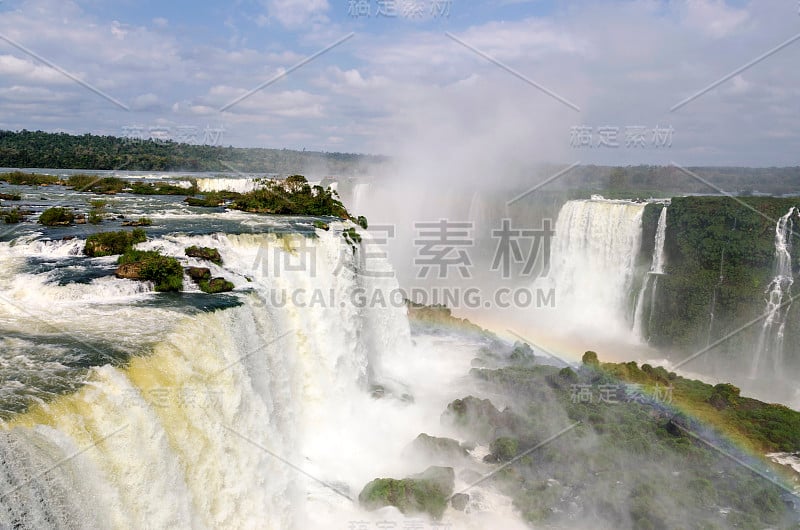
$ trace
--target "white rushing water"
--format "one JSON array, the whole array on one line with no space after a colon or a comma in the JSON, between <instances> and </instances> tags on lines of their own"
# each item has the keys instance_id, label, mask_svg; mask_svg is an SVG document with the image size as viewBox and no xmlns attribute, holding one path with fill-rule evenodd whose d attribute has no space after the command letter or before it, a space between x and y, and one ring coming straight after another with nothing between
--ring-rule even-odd
<instances>
[{"instance_id":1,"label":"white rushing water","mask_svg":"<svg viewBox=\"0 0 800 530\"><path fill-rule=\"evenodd\" d=\"M197 183L198 191L202 193L221 191L228 191L242 193L246 193L254 190L260 187L258 179L252 178L224 178L221 177L217 178L198 178Z\"/></svg>"},{"instance_id":2,"label":"white rushing water","mask_svg":"<svg viewBox=\"0 0 800 530\"><path fill-rule=\"evenodd\" d=\"M330 231L317 230L317 236L256 234L187 236L171 235L139 245L181 258L185 265L203 265L234 283L241 306L190 316L147 304L159 297L147 284L107 277L80 284L57 285L47 273L23 273L24 258L44 255L72 260L84 242L77 240L44 243L33 239L0 246L0 261L11 273L0 282L0 316L6 329L43 334L53 325L84 340L112 337L133 348L135 338L148 337L154 343L123 366L101 365L88 370L79 389L43 402L8 420L0 431L0 527L43 528L350 528L355 521L395 520L400 528L404 518L393 508L366 513L353 500L366 483L379 476L401 476L420 471L398 456L421 431L446 436L438 418L448 402L467 394L463 377L478 346L460 344L456 339L419 337L416 348L412 342L404 303L362 303L379 293L386 301L397 285L388 263L375 252L368 234L355 250L343 241L340 223L333 223ZM521 527L508 498L478 487L470 515L449 508L444 519L459 528ZM185 258L182 251L189 245L219 248L225 267ZM386 388L385 397L377 400L370 395L371 384ZM371 274L364 274L361 253L369 253ZM114 258L98 258L95 263L112 263ZM40 363L46 369L52 355Z\"/></svg>"},{"instance_id":3,"label":"white rushing water","mask_svg":"<svg viewBox=\"0 0 800 530\"><path fill-rule=\"evenodd\" d=\"M588 200L569 200L560 210L556 224L551 264L556 290L558 310L563 322L568 322L575 330L596 332L602 336L616 335L620 337L630 336L631 319L629 301L634 275L636 259L640 249L642 218L645 204L594 198Z\"/></svg>"},{"instance_id":4,"label":"white rushing water","mask_svg":"<svg viewBox=\"0 0 800 530\"><path fill-rule=\"evenodd\" d=\"M667 206L664 206L660 212L655 236L654 247L650 268L643 281L637 297L634 318L633 329L643 341L647 341L656 298L659 275L664 274L665 254L665 245L667 221ZM646 326L643 321L644 307L649 301L649 312Z\"/></svg>"},{"instance_id":5,"label":"white rushing water","mask_svg":"<svg viewBox=\"0 0 800 530\"><path fill-rule=\"evenodd\" d=\"M774 243L775 247L774 277L768 286L765 293L766 299L765 318L761 328L751 367L751 377L756 377L765 370L770 370L772 375L779 374L783 365L783 357L784 335L787 316L791 299L791 289L794 281L792 272L791 239L794 225L792 218L798 211L793 207L776 222Z\"/></svg>"}]
</instances>

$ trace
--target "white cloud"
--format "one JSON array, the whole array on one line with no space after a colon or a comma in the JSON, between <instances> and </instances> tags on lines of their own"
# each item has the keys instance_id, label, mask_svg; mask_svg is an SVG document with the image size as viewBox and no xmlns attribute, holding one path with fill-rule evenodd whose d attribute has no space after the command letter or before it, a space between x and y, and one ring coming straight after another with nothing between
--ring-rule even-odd
<instances>
[{"instance_id":1,"label":"white cloud","mask_svg":"<svg viewBox=\"0 0 800 530\"><path fill-rule=\"evenodd\" d=\"M329 5L327 0L269 0L268 7L269 16L276 19L283 25L288 28L296 28L313 23L323 22L327 21L325 14L329 9Z\"/></svg>"},{"instance_id":2,"label":"white cloud","mask_svg":"<svg viewBox=\"0 0 800 530\"><path fill-rule=\"evenodd\" d=\"M750 18L747 9L738 9L726 4L725 0L687 0L684 10L684 23L691 28L717 38L728 36L739 29Z\"/></svg>"}]
</instances>

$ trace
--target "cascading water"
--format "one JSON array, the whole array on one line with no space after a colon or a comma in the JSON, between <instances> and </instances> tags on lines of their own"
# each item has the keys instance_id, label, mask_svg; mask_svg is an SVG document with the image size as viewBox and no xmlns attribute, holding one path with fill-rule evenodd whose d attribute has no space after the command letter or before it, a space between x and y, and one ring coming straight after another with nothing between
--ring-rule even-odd
<instances>
[{"instance_id":1,"label":"cascading water","mask_svg":"<svg viewBox=\"0 0 800 530\"><path fill-rule=\"evenodd\" d=\"M659 276L664 274L666 229L667 224L667 206L664 206L660 212L655 237L655 241L651 264L650 268L644 279L637 297L633 328L642 340L647 341L655 303ZM643 315L646 304L650 306L646 327L643 323Z\"/></svg>"},{"instance_id":2,"label":"cascading water","mask_svg":"<svg viewBox=\"0 0 800 530\"><path fill-rule=\"evenodd\" d=\"M254 190L260 187L258 179L252 178L197 178L197 184L198 190L202 193L221 191L228 191L242 193L246 193Z\"/></svg>"},{"instance_id":3,"label":"cascading water","mask_svg":"<svg viewBox=\"0 0 800 530\"><path fill-rule=\"evenodd\" d=\"M363 212L366 204L368 194L370 190L370 182L357 182L353 189L350 208L354 211L359 212Z\"/></svg>"},{"instance_id":4,"label":"cascading water","mask_svg":"<svg viewBox=\"0 0 800 530\"><path fill-rule=\"evenodd\" d=\"M774 276L765 292L766 298L765 318L758 339L751 366L751 377L756 377L765 370L771 370L771 375L779 374L783 363L783 351L786 320L791 300L791 290L793 283L793 275L791 259L793 224L792 218L797 212L797 208L793 207L788 212L778 220L775 230L775 253Z\"/></svg>"},{"instance_id":5,"label":"cascading water","mask_svg":"<svg viewBox=\"0 0 800 530\"><path fill-rule=\"evenodd\" d=\"M224 309L187 312L174 306L174 299L154 293L148 284L114 278L113 272L87 281L58 285L55 269L42 273L30 264L44 258L64 260L62 269L113 267L114 257L90 259L79 255L83 240L50 241L28 238L0 245L0 320L3 324L0 399L6 419L0 431L0 528L347 528L354 521L395 519L402 528L400 513L364 513L355 499L363 485L378 476L404 476L412 471L399 455L420 432L440 432L439 415L450 401L469 393L462 378L476 350L460 346L443 350L443 339L416 338L422 346L413 348L404 301L391 294L399 289L390 266L366 231L359 245L344 241L341 223L330 223L330 229L313 233L166 235L139 245L142 250L156 249L230 280L236 288ZM509 528L516 519L509 499L486 490L482 502ZM218 248L225 266L184 257L184 248L193 245ZM93 349L119 361L81 365L81 354ZM459 527L474 528L482 522L458 511L445 515ZM219 298L202 294L186 279L182 298L201 297L203 307ZM373 388L381 388L382 399L373 398Z\"/></svg>"},{"instance_id":6,"label":"cascading water","mask_svg":"<svg viewBox=\"0 0 800 530\"><path fill-rule=\"evenodd\" d=\"M556 224L551 265L556 291L558 313L575 328L584 330L590 328L601 335L614 334L621 336L630 336L630 311L628 302L634 277L635 260L640 248L644 204L624 201L617 201L594 198L587 200L568 201L560 210Z\"/></svg>"}]
</instances>

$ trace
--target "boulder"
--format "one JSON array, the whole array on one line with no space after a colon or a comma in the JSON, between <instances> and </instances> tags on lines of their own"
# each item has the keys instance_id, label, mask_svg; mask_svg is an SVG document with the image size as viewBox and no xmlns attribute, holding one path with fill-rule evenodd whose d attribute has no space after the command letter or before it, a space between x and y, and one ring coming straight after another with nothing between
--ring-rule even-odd
<instances>
[{"instance_id":1,"label":"boulder","mask_svg":"<svg viewBox=\"0 0 800 530\"><path fill-rule=\"evenodd\" d=\"M193 281L197 283L203 280L211 280L211 273L209 268L205 267L187 267L186 270L187 274Z\"/></svg>"},{"instance_id":2,"label":"boulder","mask_svg":"<svg viewBox=\"0 0 800 530\"><path fill-rule=\"evenodd\" d=\"M441 519L454 488L454 472L452 468L432 466L421 473L402 479L382 478L373 480L365 486L359 495L359 502L366 509L373 510L388 506L394 506L404 514L426 513L437 520Z\"/></svg>"},{"instance_id":3,"label":"boulder","mask_svg":"<svg viewBox=\"0 0 800 530\"><path fill-rule=\"evenodd\" d=\"M144 266L144 262L135 262L133 263L126 263L119 265L116 271L116 277L125 279L138 280L142 280L142 273Z\"/></svg>"}]
</instances>

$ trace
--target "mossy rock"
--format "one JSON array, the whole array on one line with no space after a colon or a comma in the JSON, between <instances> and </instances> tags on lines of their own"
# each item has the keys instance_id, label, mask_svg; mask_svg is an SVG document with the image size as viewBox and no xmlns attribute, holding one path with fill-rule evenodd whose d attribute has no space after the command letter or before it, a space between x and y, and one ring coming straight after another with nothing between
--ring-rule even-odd
<instances>
[{"instance_id":1,"label":"mossy rock","mask_svg":"<svg viewBox=\"0 0 800 530\"><path fill-rule=\"evenodd\" d=\"M446 410L442 415L441 420L443 424L454 426L471 435L476 436L479 440L488 441L495 437L498 430L505 430L511 427L514 421L512 413L508 410L502 412L494 406L490 400L477 398L473 396L468 396L462 399L455 400L448 405Z\"/></svg>"},{"instance_id":2,"label":"mossy rock","mask_svg":"<svg viewBox=\"0 0 800 530\"><path fill-rule=\"evenodd\" d=\"M24 220L24 216L23 212L18 209L20 208L13 208L13 209L2 212L2 216L6 224L15 224L20 223Z\"/></svg>"},{"instance_id":3,"label":"mossy rock","mask_svg":"<svg viewBox=\"0 0 800 530\"><path fill-rule=\"evenodd\" d=\"M154 283L154 287L157 292L174 292L181 291L183 287L183 268L176 258L164 256L156 251L146 251L128 250L118 260L119 267L116 272L117 277L143 281L150 281Z\"/></svg>"},{"instance_id":4,"label":"mossy rock","mask_svg":"<svg viewBox=\"0 0 800 530\"><path fill-rule=\"evenodd\" d=\"M130 232L125 231L109 232L104 232L93 234L87 237L84 249L84 254L90 257L100 257L112 255L123 254L132 248L136 244L146 241L146 233L142 230L138 229Z\"/></svg>"},{"instance_id":5,"label":"mossy rock","mask_svg":"<svg viewBox=\"0 0 800 530\"><path fill-rule=\"evenodd\" d=\"M450 438L431 436L425 433L421 433L409 446L409 450L419 454L427 455L431 457L447 459L464 457L468 456L468 451L455 440Z\"/></svg>"},{"instance_id":6,"label":"mossy rock","mask_svg":"<svg viewBox=\"0 0 800 530\"><path fill-rule=\"evenodd\" d=\"M223 262L218 250L213 248L205 247L190 246L185 249L185 254L189 257L193 257L206 260L221 266Z\"/></svg>"},{"instance_id":7,"label":"mossy rock","mask_svg":"<svg viewBox=\"0 0 800 530\"><path fill-rule=\"evenodd\" d=\"M233 283L221 277L216 277L209 280L200 280L198 284L201 290L206 293L213 294L232 291L235 287Z\"/></svg>"},{"instance_id":8,"label":"mossy rock","mask_svg":"<svg viewBox=\"0 0 800 530\"><path fill-rule=\"evenodd\" d=\"M328 231L330 228L329 224L321 221L314 221L313 224L314 227L321 230Z\"/></svg>"},{"instance_id":9,"label":"mossy rock","mask_svg":"<svg viewBox=\"0 0 800 530\"><path fill-rule=\"evenodd\" d=\"M135 221L126 221L122 223L122 227L147 227L152 226L153 223L151 219L146 217L142 217Z\"/></svg>"},{"instance_id":10,"label":"mossy rock","mask_svg":"<svg viewBox=\"0 0 800 530\"><path fill-rule=\"evenodd\" d=\"M451 499L451 506L455 509L461 511L465 511L470 499L470 495L463 493L458 493L453 495Z\"/></svg>"},{"instance_id":11,"label":"mossy rock","mask_svg":"<svg viewBox=\"0 0 800 530\"><path fill-rule=\"evenodd\" d=\"M187 274L193 281L197 283L203 280L211 280L211 273L209 268L205 267L187 267L186 270Z\"/></svg>"},{"instance_id":12,"label":"mossy rock","mask_svg":"<svg viewBox=\"0 0 800 530\"><path fill-rule=\"evenodd\" d=\"M516 342L509 356L509 361L516 365L527 366L533 365L535 362L535 356L531 347L526 343Z\"/></svg>"},{"instance_id":13,"label":"mossy rock","mask_svg":"<svg viewBox=\"0 0 800 530\"><path fill-rule=\"evenodd\" d=\"M426 513L436 520L441 519L454 488L454 472L452 468L431 466L422 473L403 479L381 478L373 480L365 486L359 495L359 503L368 510L373 510L392 505L405 514Z\"/></svg>"},{"instance_id":14,"label":"mossy rock","mask_svg":"<svg viewBox=\"0 0 800 530\"><path fill-rule=\"evenodd\" d=\"M490 462L507 462L514 458L519 453L519 442L517 439L506 437L499 437L492 441L490 445L490 454L485 457L483 461Z\"/></svg>"},{"instance_id":15,"label":"mossy rock","mask_svg":"<svg viewBox=\"0 0 800 530\"><path fill-rule=\"evenodd\" d=\"M46 226L68 226L74 222L75 215L72 211L66 208L58 207L54 207L46 210L39 216L39 223Z\"/></svg>"}]
</instances>

